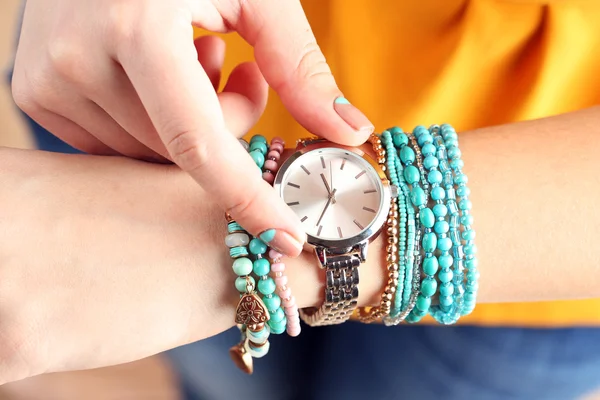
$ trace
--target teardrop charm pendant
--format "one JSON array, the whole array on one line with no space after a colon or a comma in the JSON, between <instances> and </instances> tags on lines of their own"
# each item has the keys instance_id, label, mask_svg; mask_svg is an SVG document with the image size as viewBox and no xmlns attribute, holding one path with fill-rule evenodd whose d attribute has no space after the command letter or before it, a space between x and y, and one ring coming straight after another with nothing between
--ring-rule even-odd
<instances>
[{"instance_id":1,"label":"teardrop charm pendant","mask_svg":"<svg viewBox=\"0 0 600 400\"><path fill-rule=\"evenodd\" d=\"M240 343L230 348L229 353L231 358L239 369L248 374L253 374L253 358L246 350L244 345L246 340L242 340Z\"/></svg>"}]
</instances>

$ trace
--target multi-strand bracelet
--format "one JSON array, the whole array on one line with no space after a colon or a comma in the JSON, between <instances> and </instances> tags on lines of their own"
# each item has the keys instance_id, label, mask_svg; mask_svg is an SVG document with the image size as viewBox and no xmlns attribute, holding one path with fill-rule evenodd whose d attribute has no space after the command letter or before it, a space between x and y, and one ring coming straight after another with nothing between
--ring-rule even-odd
<instances>
[{"instance_id":1,"label":"multi-strand bracelet","mask_svg":"<svg viewBox=\"0 0 600 400\"><path fill-rule=\"evenodd\" d=\"M397 257L391 258L397 260L398 276L397 283L389 313L379 313L386 325L395 325L405 320L411 323L417 322L429 314L438 322L444 324L454 324L459 318L472 312L475 306L479 274L477 267L475 232L472 227L471 203L469 199L468 179L462 170L464 165L458 145L458 134L449 124L427 128L418 125L411 133L405 133L399 128L395 127L385 131L380 136L382 146L385 150L385 170L392 184L398 186L397 207L399 214ZM359 315L359 319L371 323L374 318L365 318ZM390 291L386 287L382 298Z\"/></svg>"},{"instance_id":2,"label":"multi-strand bracelet","mask_svg":"<svg viewBox=\"0 0 600 400\"><path fill-rule=\"evenodd\" d=\"M268 248L269 236L273 233L270 229L262 233L257 237L253 237L228 215L228 232L225 243L233 260L232 268L236 276L235 287L241 293L235 315L235 322L241 333L241 342L230 349L230 355L238 367L249 374L253 372L253 358L260 358L268 353L270 346L268 339L271 334L280 334L287 331L290 336L300 335L299 311L285 275L285 265L282 261L282 255L274 250ZM264 180L272 184L284 146L283 140L274 137L269 147L264 136L256 135L248 142L240 140L241 144L249 153L262 174Z\"/></svg>"},{"instance_id":3,"label":"multi-strand bracelet","mask_svg":"<svg viewBox=\"0 0 600 400\"><path fill-rule=\"evenodd\" d=\"M387 175L392 184L397 188L397 194L389 211L387 225L386 267L388 272L388 278L378 307L360 307L357 317L361 322L370 323L381 319L387 325L395 325L403 321L411 314L421 314L423 309L429 310L432 297L436 294L437 284L435 278L437 258L434 253L437 242L431 243L435 238L435 221L434 214L427 201L430 191L430 184L434 186L441 181L441 173L432 172L429 181L425 169L433 169L437 164L430 157L425 163L416 138L412 133L405 134L400 128L394 127L379 136L373 136L369 140L372 144L378 162ZM421 243L421 236L425 236L425 262L422 264ZM421 142L429 142L429 137L422 137ZM439 197L439 189L435 189L434 197ZM427 147L425 152L432 152L433 148ZM422 269L425 279L421 280Z\"/></svg>"}]
</instances>

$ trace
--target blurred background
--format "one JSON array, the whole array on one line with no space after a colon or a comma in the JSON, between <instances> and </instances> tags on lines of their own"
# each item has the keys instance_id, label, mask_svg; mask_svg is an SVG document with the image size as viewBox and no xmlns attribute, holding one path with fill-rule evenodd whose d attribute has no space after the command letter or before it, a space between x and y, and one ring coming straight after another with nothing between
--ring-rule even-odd
<instances>
[{"instance_id":1,"label":"blurred background","mask_svg":"<svg viewBox=\"0 0 600 400\"><path fill-rule=\"evenodd\" d=\"M21 148L29 148L34 144L25 128L23 121L19 118L15 107L13 103L7 83L7 72L12 59L15 41L16 24L18 20L17 16L20 11L21 4L21 0L2 0L0 3L0 72L2 72L2 84L0 84L0 145Z\"/></svg>"}]
</instances>

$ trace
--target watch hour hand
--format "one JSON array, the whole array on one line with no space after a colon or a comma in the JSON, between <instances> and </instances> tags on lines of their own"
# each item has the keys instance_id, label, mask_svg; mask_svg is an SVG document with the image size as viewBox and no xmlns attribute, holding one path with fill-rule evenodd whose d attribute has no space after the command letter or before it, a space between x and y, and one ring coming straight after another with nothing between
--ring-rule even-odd
<instances>
[{"instance_id":1,"label":"watch hour hand","mask_svg":"<svg viewBox=\"0 0 600 400\"><path fill-rule=\"evenodd\" d=\"M331 192L332 194L331 187L329 185L325 176L322 172L320 175L326 188L327 192L329 197L331 197Z\"/></svg>"}]
</instances>

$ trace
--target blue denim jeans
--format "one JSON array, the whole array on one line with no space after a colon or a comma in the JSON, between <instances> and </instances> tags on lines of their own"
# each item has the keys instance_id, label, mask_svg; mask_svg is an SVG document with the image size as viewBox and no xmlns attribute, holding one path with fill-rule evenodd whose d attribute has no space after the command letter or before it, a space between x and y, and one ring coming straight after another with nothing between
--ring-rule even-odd
<instances>
[{"instance_id":1,"label":"blue denim jeans","mask_svg":"<svg viewBox=\"0 0 600 400\"><path fill-rule=\"evenodd\" d=\"M255 372L251 377L241 373L229 359L228 348L239 340L239 333L234 329L214 337L169 351L167 355L179 376L187 400L338 400L379 400L396 399L419 400L573 400L600 386L600 328L544 329L419 326L400 326L395 328L349 323L341 326L306 329L299 338L272 337L271 353L263 359L255 360ZM76 151L27 118L39 148L50 151L72 153Z\"/></svg>"},{"instance_id":2,"label":"blue denim jeans","mask_svg":"<svg viewBox=\"0 0 600 400\"><path fill-rule=\"evenodd\" d=\"M357 400L371 399L376 400L398 399L419 400L561 400L576 399L600 386L600 329L538 329L420 326L388 327L351 323L335 327L305 329L299 338L273 337L270 355L255 361L255 373L251 377L239 372L229 359L227 349L239 338L235 329L209 339L172 350L168 354L180 377L188 400L247 399L276 400L327 400L334 399Z\"/></svg>"}]
</instances>

